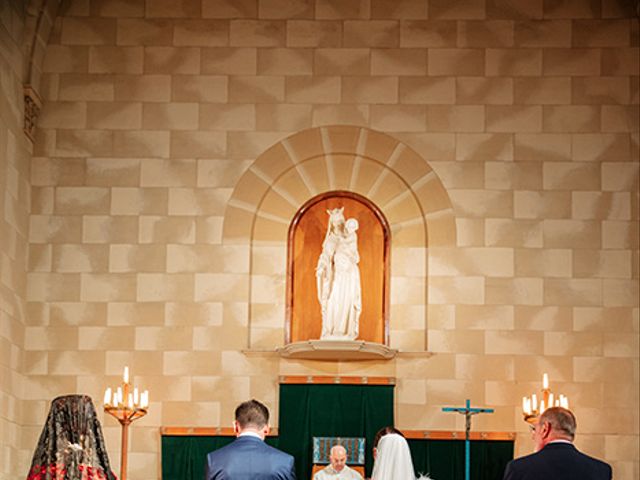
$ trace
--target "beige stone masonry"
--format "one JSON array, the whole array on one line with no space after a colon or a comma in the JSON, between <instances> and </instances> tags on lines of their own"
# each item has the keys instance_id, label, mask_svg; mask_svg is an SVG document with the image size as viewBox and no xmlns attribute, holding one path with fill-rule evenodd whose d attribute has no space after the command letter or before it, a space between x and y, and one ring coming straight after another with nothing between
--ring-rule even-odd
<instances>
[{"instance_id":1,"label":"beige stone masonry","mask_svg":"<svg viewBox=\"0 0 640 480\"><path fill-rule=\"evenodd\" d=\"M253 397L266 401L277 424L279 375L384 376L394 377L396 425L403 429L464 430L464 419L442 413L441 408L470 397L496 412L473 421L475 430L515 432L515 455L533 452L520 409L521 397L539 389L542 373L548 373L554 390L568 395L578 419L577 447L612 464L616 480L638 478L638 424L619 415L619 410L638 411L638 268L639 32L633 2L552 0L291 0L93 0L68 3L48 2L36 28L37 8L10 4L0 9L0 64L4 65L0 101L0 347L1 378L0 478L22 478L53 395L87 393L98 404L105 387L117 383L124 365L130 366L137 384L151 392L151 412L130 431L129 476L134 480L158 479L161 475L158 429L162 426L227 427L237 402ZM348 190L373 200L391 226L389 346L400 351L393 360L366 362L293 361L250 350L272 351L286 342L287 237L292 217L310 198L332 190ZM22 85L26 77L44 101L33 146L22 135ZM100 413L114 470L119 469L119 425Z\"/></svg>"}]
</instances>

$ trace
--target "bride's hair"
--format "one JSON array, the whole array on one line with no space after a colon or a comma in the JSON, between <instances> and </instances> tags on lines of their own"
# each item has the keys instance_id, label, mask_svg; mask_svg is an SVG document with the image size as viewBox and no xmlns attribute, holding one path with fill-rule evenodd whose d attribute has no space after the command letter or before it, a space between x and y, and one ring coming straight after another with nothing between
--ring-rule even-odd
<instances>
[{"instance_id":1,"label":"bride's hair","mask_svg":"<svg viewBox=\"0 0 640 480\"><path fill-rule=\"evenodd\" d=\"M377 432L374 438L373 443L373 448L377 448L379 442L382 437L388 434L397 434L403 437L404 439L404 436L401 431L392 426L385 426Z\"/></svg>"}]
</instances>

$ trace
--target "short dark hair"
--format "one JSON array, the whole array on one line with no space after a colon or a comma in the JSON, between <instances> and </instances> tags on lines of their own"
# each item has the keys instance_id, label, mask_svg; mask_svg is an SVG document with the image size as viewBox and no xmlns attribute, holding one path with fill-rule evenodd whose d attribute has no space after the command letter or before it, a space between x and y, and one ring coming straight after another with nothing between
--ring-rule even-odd
<instances>
[{"instance_id":1,"label":"short dark hair","mask_svg":"<svg viewBox=\"0 0 640 480\"><path fill-rule=\"evenodd\" d=\"M253 400L246 401L240 404L235 411L235 420L241 428L253 427L254 428L262 428L268 424L269 420L269 412L267 407L259 401L252 399Z\"/></svg>"},{"instance_id":2,"label":"short dark hair","mask_svg":"<svg viewBox=\"0 0 640 480\"><path fill-rule=\"evenodd\" d=\"M397 434L403 437L404 439L404 436L401 431L392 426L385 426L377 432L374 438L373 443L373 448L377 448L377 446L379 442L382 437L388 434Z\"/></svg>"},{"instance_id":3,"label":"short dark hair","mask_svg":"<svg viewBox=\"0 0 640 480\"><path fill-rule=\"evenodd\" d=\"M569 410L562 407L552 407L545 410L540 417L538 423L542 424L545 423L549 423L552 429L567 436L570 440L574 440L577 424L576 419L573 413Z\"/></svg>"}]
</instances>

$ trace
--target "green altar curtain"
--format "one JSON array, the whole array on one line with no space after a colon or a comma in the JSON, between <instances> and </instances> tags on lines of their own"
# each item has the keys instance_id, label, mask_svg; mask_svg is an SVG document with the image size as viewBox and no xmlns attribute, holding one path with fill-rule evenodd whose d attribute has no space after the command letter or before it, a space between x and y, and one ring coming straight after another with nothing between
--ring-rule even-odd
<instances>
[{"instance_id":1,"label":"green altar curtain","mask_svg":"<svg viewBox=\"0 0 640 480\"><path fill-rule=\"evenodd\" d=\"M443 479L452 480L464 480L465 442L458 440L408 440L416 473L427 474L437 480ZM513 458L514 445L512 441L473 440L471 444L470 454L471 458L471 478L475 480L501 480L507 463Z\"/></svg>"},{"instance_id":2,"label":"green altar curtain","mask_svg":"<svg viewBox=\"0 0 640 480\"><path fill-rule=\"evenodd\" d=\"M297 478L304 480L311 478L312 462L312 437L317 436L366 437L366 473L370 476L373 459L372 454L372 442L376 432L384 426L393 425L393 403L394 387L386 385L379 386L355 385L303 385L281 384L280 392L279 448L295 456Z\"/></svg>"},{"instance_id":3,"label":"green altar curtain","mask_svg":"<svg viewBox=\"0 0 640 480\"><path fill-rule=\"evenodd\" d=\"M232 436L162 436L162 480L203 480L204 478L207 454L232 442L236 438ZM271 445L277 447L277 437L267 437L266 442Z\"/></svg>"}]
</instances>

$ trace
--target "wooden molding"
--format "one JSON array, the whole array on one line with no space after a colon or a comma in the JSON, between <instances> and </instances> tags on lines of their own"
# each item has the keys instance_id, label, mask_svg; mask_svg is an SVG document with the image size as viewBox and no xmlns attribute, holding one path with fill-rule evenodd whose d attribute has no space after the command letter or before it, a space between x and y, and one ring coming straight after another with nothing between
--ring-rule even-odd
<instances>
[{"instance_id":1,"label":"wooden molding","mask_svg":"<svg viewBox=\"0 0 640 480\"><path fill-rule=\"evenodd\" d=\"M170 427L161 427L160 432L162 436L226 436L235 437L235 433L233 427L188 427L172 426ZM268 436L278 436L278 429L272 427Z\"/></svg>"},{"instance_id":2,"label":"wooden molding","mask_svg":"<svg viewBox=\"0 0 640 480\"><path fill-rule=\"evenodd\" d=\"M420 440L465 440L465 432L463 431L418 430L401 430L407 439ZM514 440L517 435L513 432L484 432L474 431L470 433L470 440L490 440L495 441Z\"/></svg>"},{"instance_id":3,"label":"wooden molding","mask_svg":"<svg viewBox=\"0 0 640 480\"><path fill-rule=\"evenodd\" d=\"M395 377L377 377L355 376L279 376L279 384L326 384L353 385L395 385Z\"/></svg>"},{"instance_id":4,"label":"wooden molding","mask_svg":"<svg viewBox=\"0 0 640 480\"><path fill-rule=\"evenodd\" d=\"M160 432L162 436L223 436L234 437L235 433L232 427L189 427L171 426L169 427L161 427ZM416 440L465 440L465 431L420 430L401 430L407 439ZM507 441L514 441L517 435L513 432L481 432L475 431L470 433L470 440ZM268 436L278 436L278 428L272 428ZM385 379L393 381L395 380L389 377L375 377L381 381ZM307 377L285 377L293 380ZM349 379L362 378L360 377L345 377ZM361 382L352 382L351 384L358 384ZM306 382L293 382L289 383L306 383ZM335 377L321 377L328 379Z\"/></svg>"}]
</instances>

